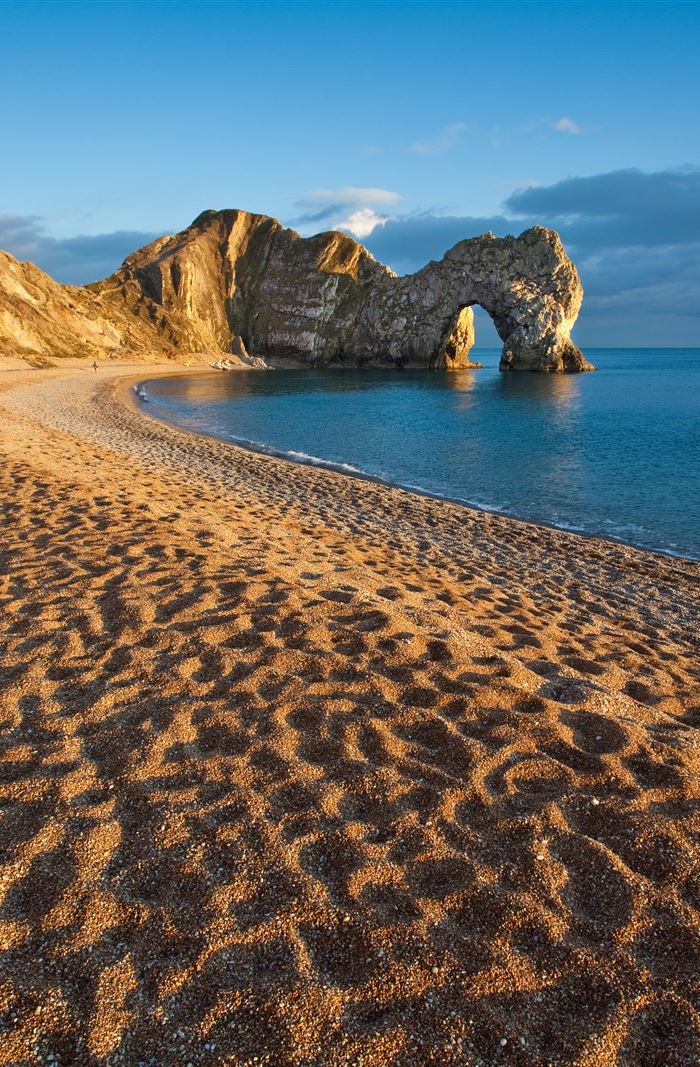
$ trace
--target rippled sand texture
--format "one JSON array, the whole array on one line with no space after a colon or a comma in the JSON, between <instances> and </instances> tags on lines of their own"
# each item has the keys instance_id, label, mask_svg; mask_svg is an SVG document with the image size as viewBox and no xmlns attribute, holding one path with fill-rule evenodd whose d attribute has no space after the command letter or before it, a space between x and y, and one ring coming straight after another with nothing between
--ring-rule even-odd
<instances>
[{"instance_id":1,"label":"rippled sand texture","mask_svg":"<svg viewBox=\"0 0 700 1067\"><path fill-rule=\"evenodd\" d=\"M700 1062L699 980L698 735L700 700L691 644L696 565L487 515L189 436L132 410L101 374L6 373L0 395L0 690L1 720L0 1063L5 1064L283 1064L684 1065Z\"/></svg>"}]
</instances>

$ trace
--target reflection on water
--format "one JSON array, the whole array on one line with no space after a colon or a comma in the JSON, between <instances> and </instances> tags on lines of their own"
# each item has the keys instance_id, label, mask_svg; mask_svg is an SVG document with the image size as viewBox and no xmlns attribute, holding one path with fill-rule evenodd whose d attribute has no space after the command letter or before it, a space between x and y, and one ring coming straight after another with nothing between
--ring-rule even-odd
<instances>
[{"instance_id":1,"label":"reflection on water","mask_svg":"<svg viewBox=\"0 0 700 1067\"><path fill-rule=\"evenodd\" d=\"M478 371L471 369L450 370L440 374L441 384L454 391L466 393L471 392L476 388L477 382L476 376Z\"/></svg>"},{"instance_id":2,"label":"reflection on water","mask_svg":"<svg viewBox=\"0 0 700 1067\"><path fill-rule=\"evenodd\" d=\"M458 411L467 411L472 408L477 401L476 393L478 382L475 376L479 371L472 369L462 369L443 372L439 375L442 387L450 390L454 393L459 394L455 402Z\"/></svg>"},{"instance_id":3,"label":"reflection on water","mask_svg":"<svg viewBox=\"0 0 700 1067\"><path fill-rule=\"evenodd\" d=\"M584 375L521 373L511 372L499 374L495 380L497 388L503 396L543 403L543 409L568 407L578 399Z\"/></svg>"},{"instance_id":4,"label":"reflection on water","mask_svg":"<svg viewBox=\"0 0 700 1067\"><path fill-rule=\"evenodd\" d=\"M188 427L314 461L349 466L375 476L481 506L693 556L700 556L700 440L697 431L700 355L697 350L600 350L594 353L599 372L582 375L499 374L497 351L477 352L484 369L437 372L408 370L242 371L164 379L147 384L153 410Z\"/></svg>"}]
</instances>

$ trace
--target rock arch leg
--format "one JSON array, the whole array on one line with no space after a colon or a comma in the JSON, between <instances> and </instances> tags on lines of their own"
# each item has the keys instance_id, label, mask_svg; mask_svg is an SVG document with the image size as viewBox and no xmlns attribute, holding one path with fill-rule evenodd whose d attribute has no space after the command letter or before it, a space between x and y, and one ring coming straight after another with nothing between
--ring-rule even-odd
<instances>
[{"instance_id":1,"label":"rock arch leg","mask_svg":"<svg viewBox=\"0 0 700 1067\"><path fill-rule=\"evenodd\" d=\"M571 373L587 371L595 369L586 359L576 344L570 339L566 330L557 331L550 328L542 329L529 327L521 327L514 330L505 338L499 366L502 371L534 371L554 373Z\"/></svg>"},{"instance_id":2,"label":"rock arch leg","mask_svg":"<svg viewBox=\"0 0 700 1067\"><path fill-rule=\"evenodd\" d=\"M473 307L467 306L459 311L450 325L431 362L431 367L436 368L455 369L479 366L471 361L470 354L475 340Z\"/></svg>"}]
</instances>

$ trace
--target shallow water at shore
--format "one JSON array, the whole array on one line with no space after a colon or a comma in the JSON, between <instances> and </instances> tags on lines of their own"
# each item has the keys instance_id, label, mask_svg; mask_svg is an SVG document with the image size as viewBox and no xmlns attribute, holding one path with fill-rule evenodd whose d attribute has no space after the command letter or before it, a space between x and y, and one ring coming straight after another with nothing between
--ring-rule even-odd
<instances>
[{"instance_id":1,"label":"shallow water at shore","mask_svg":"<svg viewBox=\"0 0 700 1067\"><path fill-rule=\"evenodd\" d=\"M603 349L586 351L600 369L594 374L575 376L501 375L496 350L474 350L484 369L446 373L378 370L278 370L265 374L255 371L150 380L140 391L142 401L147 396L152 412L184 427L306 462L371 476L484 508L692 558L700 558L700 496L697 472L700 467L700 349Z\"/></svg>"}]
</instances>

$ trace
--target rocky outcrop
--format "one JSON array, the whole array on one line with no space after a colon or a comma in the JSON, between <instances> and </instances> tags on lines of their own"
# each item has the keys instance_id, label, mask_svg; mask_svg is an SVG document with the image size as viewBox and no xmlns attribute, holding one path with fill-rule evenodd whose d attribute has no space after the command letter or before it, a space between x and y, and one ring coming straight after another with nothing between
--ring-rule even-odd
<instances>
[{"instance_id":1,"label":"rocky outcrop","mask_svg":"<svg viewBox=\"0 0 700 1067\"><path fill-rule=\"evenodd\" d=\"M169 337L164 315L154 306L151 317L141 318L121 301L111 301L84 288L61 285L30 263L20 261L0 250L0 356L20 357L33 366L50 366L54 360L73 357L87 359L128 358L167 359L177 351Z\"/></svg>"},{"instance_id":2,"label":"rocky outcrop","mask_svg":"<svg viewBox=\"0 0 700 1067\"><path fill-rule=\"evenodd\" d=\"M489 312L504 343L500 367L510 370L573 371L592 369L568 335L579 311L583 289L556 233L536 226L515 238L496 239L491 234L459 243L440 260L407 277L398 277L349 236L334 231L304 239L272 218L241 211L208 211L199 216L186 231L156 241L130 255L114 276L86 288L62 287L28 264L0 265L0 352L8 334L25 349L49 355L84 354L219 358L248 352L273 363L285 361L314 366L332 364L387 364L444 367L468 366L474 339L472 305L479 304ZM11 298L10 291L19 272L22 293ZM2 325L8 299L13 301L5 334ZM53 316L61 320L58 335L49 326ZM44 294L40 311L32 294Z\"/></svg>"},{"instance_id":3,"label":"rocky outcrop","mask_svg":"<svg viewBox=\"0 0 700 1067\"><path fill-rule=\"evenodd\" d=\"M231 345L231 356L222 358L215 361L210 364L213 369L230 370L242 367L248 367L263 370L270 369L267 363L261 357L251 356L247 351L243 339L239 336L234 336Z\"/></svg>"},{"instance_id":4,"label":"rocky outcrop","mask_svg":"<svg viewBox=\"0 0 700 1067\"><path fill-rule=\"evenodd\" d=\"M491 234L458 243L438 262L432 262L414 275L384 281L371 292L362 313L354 339L354 353L356 359L382 348L394 359L429 363L435 367L465 360L473 340L471 318L465 319L465 310L477 303L489 313L503 344L500 369L554 372L573 372L593 369L569 336L581 305L583 292L575 267L568 258L558 235L551 230L536 226L517 237L496 238Z\"/></svg>"},{"instance_id":5,"label":"rocky outcrop","mask_svg":"<svg viewBox=\"0 0 700 1067\"><path fill-rule=\"evenodd\" d=\"M318 365L341 361L366 298L378 281L394 275L346 234L331 232L304 239L272 218L241 211L210 212L202 213L185 232L160 239L132 254L112 277L91 287L93 291L125 306L139 316L149 316L153 307L163 311L182 349L230 353L241 338L247 352L261 357Z\"/></svg>"}]
</instances>

